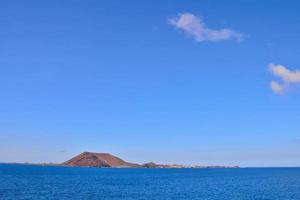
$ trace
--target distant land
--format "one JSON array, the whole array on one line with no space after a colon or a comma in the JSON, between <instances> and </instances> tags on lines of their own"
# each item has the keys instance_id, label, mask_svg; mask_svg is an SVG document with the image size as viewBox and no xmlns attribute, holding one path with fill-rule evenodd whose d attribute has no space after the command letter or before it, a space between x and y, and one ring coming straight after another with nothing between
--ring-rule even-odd
<instances>
[{"instance_id":1,"label":"distant land","mask_svg":"<svg viewBox=\"0 0 300 200\"><path fill-rule=\"evenodd\" d=\"M199 165L192 166L188 165L168 164L157 164L153 162L146 163L142 164L138 164L132 163L125 161L122 159L108 153L98 153L88 152L84 152L60 164L46 163L41 164L21 163L12 163L15 164L38 165L49 166L58 166L81 167L89 167L112 168L239 168L239 166L197 166Z\"/></svg>"},{"instance_id":2,"label":"distant land","mask_svg":"<svg viewBox=\"0 0 300 200\"><path fill-rule=\"evenodd\" d=\"M190 166L174 164L157 164L153 162L151 162L143 164L138 164L132 163L122 160L122 159L108 153L100 153L84 152L63 163L60 165L67 166L78 166L99 167L103 167L124 168L226 168L230 166ZM239 166L232 166L232 167L236 168Z\"/></svg>"}]
</instances>

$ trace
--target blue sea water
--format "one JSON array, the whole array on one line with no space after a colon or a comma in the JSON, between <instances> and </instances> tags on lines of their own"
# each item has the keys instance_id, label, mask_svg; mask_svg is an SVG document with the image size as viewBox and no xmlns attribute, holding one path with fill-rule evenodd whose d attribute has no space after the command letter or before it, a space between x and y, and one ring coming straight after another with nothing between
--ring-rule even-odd
<instances>
[{"instance_id":1,"label":"blue sea water","mask_svg":"<svg viewBox=\"0 0 300 200\"><path fill-rule=\"evenodd\" d=\"M296 200L300 199L300 168L251 168L229 169L120 169L98 168L62 167L38 166L22 165L8 165L2 164L0 167L0 200L21 199L86 199L121 200L222 200L230 199L237 200Z\"/></svg>"}]
</instances>

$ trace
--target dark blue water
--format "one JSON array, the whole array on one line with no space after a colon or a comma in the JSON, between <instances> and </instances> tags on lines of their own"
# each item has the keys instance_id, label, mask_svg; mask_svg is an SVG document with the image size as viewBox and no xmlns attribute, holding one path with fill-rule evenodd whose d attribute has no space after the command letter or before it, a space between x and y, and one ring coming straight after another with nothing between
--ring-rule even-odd
<instances>
[{"instance_id":1,"label":"dark blue water","mask_svg":"<svg viewBox=\"0 0 300 200\"><path fill-rule=\"evenodd\" d=\"M0 200L13 199L91 199L116 200L167 200L171 199L190 200L224 200L228 199L239 200L296 200L300 199L300 168L255 168L233 169L115 169L56 167L28 166L13 165L0 165Z\"/></svg>"}]
</instances>

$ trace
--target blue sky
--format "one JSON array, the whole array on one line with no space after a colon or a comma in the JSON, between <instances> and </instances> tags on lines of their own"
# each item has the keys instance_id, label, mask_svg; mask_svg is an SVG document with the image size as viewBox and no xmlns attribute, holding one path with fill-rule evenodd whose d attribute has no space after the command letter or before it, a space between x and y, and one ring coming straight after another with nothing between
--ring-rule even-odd
<instances>
[{"instance_id":1,"label":"blue sky","mask_svg":"<svg viewBox=\"0 0 300 200\"><path fill-rule=\"evenodd\" d=\"M209 165L274 166L300 166L300 96L299 77L300 63L299 55L300 49L300 3L296 1L184 1L90 1L13 1L0 1L0 162L61 162L82 151L110 152L132 162L148 162Z\"/></svg>"}]
</instances>

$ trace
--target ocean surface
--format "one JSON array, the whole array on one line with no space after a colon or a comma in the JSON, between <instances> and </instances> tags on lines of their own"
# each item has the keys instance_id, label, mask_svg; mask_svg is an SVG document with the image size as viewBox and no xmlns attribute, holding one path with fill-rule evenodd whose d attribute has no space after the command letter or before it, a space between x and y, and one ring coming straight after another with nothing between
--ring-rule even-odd
<instances>
[{"instance_id":1,"label":"ocean surface","mask_svg":"<svg viewBox=\"0 0 300 200\"><path fill-rule=\"evenodd\" d=\"M125 169L62 167L19 165L10 165L2 164L0 167L0 200L21 199L65 199L69 200L78 199L128 200L218 200L225 200L229 199L238 200L300 200L300 168L251 168L229 169Z\"/></svg>"}]
</instances>

